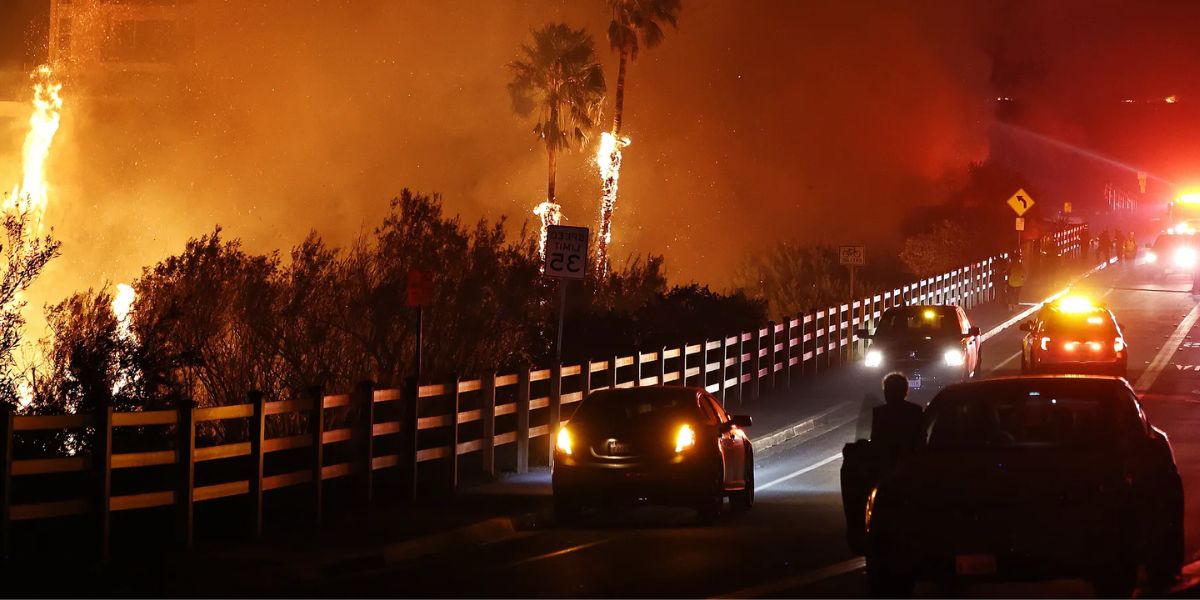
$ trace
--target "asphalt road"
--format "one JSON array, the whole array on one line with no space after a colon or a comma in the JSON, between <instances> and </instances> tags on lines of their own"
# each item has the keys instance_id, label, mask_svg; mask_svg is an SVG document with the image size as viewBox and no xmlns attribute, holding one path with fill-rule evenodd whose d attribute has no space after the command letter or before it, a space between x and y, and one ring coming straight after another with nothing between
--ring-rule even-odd
<instances>
[{"instance_id":1,"label":"asphalt road","mask_svg":"<svg viewBox=\"0 0 1200 600\"><path fill-rule=\"evenodd\" d=\"M565 529L548 522L498 543L486 543L393 566L327 578L287 593L326 596L514 597L858 597L867 595L861 560L853 559L846 548L839 487L840 450L857 435L863 393L879 376L851 366L825 382L845 396L845 402L827 414L822 426L756 465L757 504L749 514L726 518L711 527L694 526L690 510L647 507L597 515L584 527ZM1144 404L1152 421L1171 436L1187 491L1187 549L1190 562L1200 555L1200 329L1198 300L1187 293L1190 282L1179 279L1157 281L1130 270L1110 269L1087 282L1092 294L1105 298L1126 330L1130 351L1130 379L1144 396ZM1012 597L1089 597L1091 586L1075 580L1036 584L969 586L948 590L919 585L918 596ZM1020 332L1013 326L984 343L985 376L1017 374ZM922 390L925 401L935 390Z\"/></svg>"}]
</instances>

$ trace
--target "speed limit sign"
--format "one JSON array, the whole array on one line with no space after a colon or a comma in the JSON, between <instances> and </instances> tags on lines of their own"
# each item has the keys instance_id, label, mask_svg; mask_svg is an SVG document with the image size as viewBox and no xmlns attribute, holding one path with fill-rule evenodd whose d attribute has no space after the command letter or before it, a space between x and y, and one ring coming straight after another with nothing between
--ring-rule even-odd
<instances>
[{"instance_id":1,"label":"speed limit sign","mask_svg":"<svg viewBox=\"0 0 1200 600\"><path fill-rule=\"evenodd\" d=\"M547 238L545 248L545 260L544 271L546 275L563 278L580 280L584 279L587 257L589 230L585 227L550 225L547 229Z\"/></svg>"}]
</instances>

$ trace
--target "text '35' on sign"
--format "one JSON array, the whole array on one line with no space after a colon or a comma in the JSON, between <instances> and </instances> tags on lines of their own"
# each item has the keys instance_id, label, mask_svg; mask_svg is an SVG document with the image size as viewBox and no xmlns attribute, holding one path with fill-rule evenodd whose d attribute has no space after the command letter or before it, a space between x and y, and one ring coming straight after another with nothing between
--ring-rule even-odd
<instances>
[{"instance_id":1,"label":"text '35' on sign","mask_svg":"<svg viewBox=\"0 0 1200 600\"><path fill-rule=\"evenodd\" d=\"M589 234L588 228L556 225L552 225L547 227L544 273L549 276L580 280L584 279L587 262Z\"/></svg>"}]
</instances>

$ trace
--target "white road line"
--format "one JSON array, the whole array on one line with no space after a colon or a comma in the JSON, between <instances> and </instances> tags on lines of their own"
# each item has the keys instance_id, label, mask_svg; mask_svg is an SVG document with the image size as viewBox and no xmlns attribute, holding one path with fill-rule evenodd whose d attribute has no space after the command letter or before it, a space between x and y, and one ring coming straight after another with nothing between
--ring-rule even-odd
<instances>
[{"instance_id":1,"label":"white road line","mask_svg":"<svg viewBox=\"0 0 1200 600\"><path fill-rule=\"evenodd\" d=\"M569 554L612 541L616 538L606 538L603 539L581 544L563 549L515 561L507 564L502 568L507 568L558 557Z\"/></svg>"},{"instance_id":2,"label":"white road line","mask_svg":"<svg viewBox=\"0 0 1200 600\"><path fill-rule=\"evenodd\" d=\"M1134 387L1138 393L1144 393L1152 386L1180 345L1185 337L1200 317L1200 304L1196 304L1179 324L1175 330L1160 349L1153 360L1138 380Z\"/></svg>"},{"instance_id":3,"label":"white road line","mask_svg":"<svg viewBox=\"0 0 1200 600\"><path fill-rule=\"evenodd\" d=\"M842 453L839 452L834 455L829 457L789 474L769 482L756 487L754 492L758 492L769 488L781 483L800 476L836 461L842 458Z\"/></svg>"},{"instance_id":4,"label":"white road line","mask_svg":"<svg viewBox=\"0 0 1200 600\"><path fill-rule=\"evenodd\" d=\"M1010 356L1000 363L998 364L988 371L988 374L991 374L1004 368L1009 364L1021 356L1022 352L1023 351L1019 351L1015 352Z\"/></svg>"},{"instance_id":5,"label":"white road line","mask_svg":"<svg viewBox=\"0 0 1200 600\"><path fill-rule=\"evenodd\" d=\"M715 598L761 598L776 595L781 592L788 591L803 587L828 579L856 571L865 567L865 558L858 557L801 574L729 593Z\"/></svg>"}]
</instances>

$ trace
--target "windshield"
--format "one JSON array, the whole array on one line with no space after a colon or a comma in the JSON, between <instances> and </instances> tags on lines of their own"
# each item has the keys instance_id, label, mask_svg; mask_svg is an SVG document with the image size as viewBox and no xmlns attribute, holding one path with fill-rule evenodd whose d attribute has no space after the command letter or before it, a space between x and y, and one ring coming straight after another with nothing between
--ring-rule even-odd
<instances>
[{"instance_id":1,"label":"windshield","mask_svg":"<svg viewBox=\"0 0 1200 600\"><path fill-rule=\"evenodd\" d=\"M1004 386L1008 389L969 393L947 390L932 403L926 413L927 449L933 451L953 451L1002 447L1028 447L1087 448L1113 444L1121 432L1129 433L1136 418L1132 405L1123 410L1123 404L1112 397L1112 392L1096 394L1085 389L1072 391L1024 389L1017 386Z\"/></svg>"},{"instance_id":2,"label":"windshield","mask_svg":"<svg viewBox=\"0 0 1200 600\"><path fill-rule=\"evenodd\" d=\"M883 314L876 331L876 335L909 335L962 334L961 327L958 321L956 311L951 307L918 307L893 308Z\"/></svg>"},{"instance_id":3,"label":"windshield","mask_svg":"<svg viewBox=\"0 0 1200 600\"><path fill-rule=\"evenodd\" d=\"M673 420L681 418L697 418L703 416L699 408L695 392L684 389L647 388L642 390L606 390L594 393L584 401L570 420L574 422L583 422L607 426L617 426L635 421L648 421Z\"/></svg>"}]
</instances>

